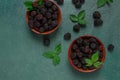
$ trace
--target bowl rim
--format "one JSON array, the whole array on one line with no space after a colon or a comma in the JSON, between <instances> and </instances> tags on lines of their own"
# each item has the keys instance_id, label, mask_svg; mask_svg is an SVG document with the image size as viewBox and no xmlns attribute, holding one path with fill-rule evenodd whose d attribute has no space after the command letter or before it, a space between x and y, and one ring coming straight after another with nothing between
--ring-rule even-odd
<instances>
[{"instance_id":1,"label":"bowl rim","mask_svg":"<svg viewBox=\"0 0 120 80\"><path fill-rule=\"evenodd\" d=\"M57 4L51 0L47 0L48 1L52 2L53 4L57 6L59 14L58 21L57 19L58 23L57 26L53 29L42 33L35 29L30 28L29 25L28 26L31 30L33 32L37 34L40 34L45 35L50 34L54 32L59 28L62 21L62 13L60 7L57 5L59 4ZM26 11L26 23L28 24L28 17L29 11ZM39 0L35 0L33 3L38 1ZM45 1L47 1L45 0L43 0Z\"/></svg>"},{"instance_id":2,"label":"bowl rim","mask_svg":"<svg viewBox=\"0 0 120 80\"><path fill-rule=\"evenodd\" d=\"M73 63L71 57L71 48L76 41L77 39L85 37L89 37L94 38L99 42L103 49L103 56L102 61L104 64L106 56L106 51L104 45L101 41L101 40L94 36L88 35L83 35L85 36L80 36L72 41L72 42L69 47L68 52L68 59L70 63L73 68L80 72L88 73L93 72L101 68L103 64L98 67L100 68L96 68L92 70L84 70L81 68L76 67Z\"/></svg>"}]
</instances>

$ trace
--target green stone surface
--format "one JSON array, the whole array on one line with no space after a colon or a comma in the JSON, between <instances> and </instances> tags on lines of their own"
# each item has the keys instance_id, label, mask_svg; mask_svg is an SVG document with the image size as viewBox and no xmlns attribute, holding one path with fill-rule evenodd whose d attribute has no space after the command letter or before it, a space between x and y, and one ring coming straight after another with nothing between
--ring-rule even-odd
<instances>
[{"instance_id":1,"label":"green stone surface","mask_svg":"<svg viewBox=\"0 0 120 80\"><path fill-rule=\"evenodd\" d=\"M75 8L72 4L71 0L65 0L64 4L61 8L63 17L62 23L58 31L54 33L50 36L51 38L51 43L49 47L45 47L43 44L41 35L37 35L31 32L28 27L25 20L25 15L26 9L23 3L26 0L0 0L0 80L119 80L120 76L120 60L119 62L120 56L120 5L120 0L114 0L114 3L109 6L107 5L104 7L97 9L97 8L96 4L97 0L87 0L80 10L79 10ZM68 61L68 57L67 56L68 52L68 48L71 42L76 38L83 35L89 35L87 34L92 35L98 37L104 44L107 49L107 45L111 43L115 45L115 48L113 52L108 52L107 50L107 54L105 63L102 68L98 71L91 73L82 73L77 71L72 68ZM72 28L73 28L74 23L72 23L69 19L69 15L73 13L73 14L77 14L81 9L86 11L86 19L88 23L86 28L81 28L81 31L78 33L74 33ZM55 46L60 43L62 44L62 52L60 55L61 59L61 63L57 66L53 65L51 60L45 58L41 55L46 51L53 50ZM96 10L100 11L102 15L102 19L104 22L103 26L101 27L94 28L93 26L93 22L92 13ZM62 38L66 32L68 32L72 33L72 38L70 41L66 41Z\"/></svg>"}]
</instances>

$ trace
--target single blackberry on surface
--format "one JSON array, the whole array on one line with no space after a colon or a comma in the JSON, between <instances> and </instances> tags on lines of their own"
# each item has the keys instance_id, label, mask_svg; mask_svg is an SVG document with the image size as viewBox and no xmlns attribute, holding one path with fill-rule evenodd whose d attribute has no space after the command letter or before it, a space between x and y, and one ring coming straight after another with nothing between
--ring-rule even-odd
<instances>
[{"instance_id":1,"label":"single blackberry on surface","mask_svg":"<svg viewBox=\"0 0 120 80\"><path fill-rule=\"evenodd\" d=\"M73 26L73 31L75 32L79 32L80 30L80 25L77 24Z\"/></svg>"},{"instance_id":2,"label":"single blackberry on surface","mask_svg":"<svg viewBox=\"0 0 120 80\"><path fill-rule=\"evenodd\" d=\"M101 16L100 12L96 11L93 13L93 18L96 19L100 19L101 17Z\"/></svg>"},{"instance_id":3,"label":"single blackberry on surface","mask_svg":"<svg viewBox=\"0 0 120 80\"><path fill-rule=\"evenodd\" d=\"M94 26L101 26L103 23L104 22L100 19L95 19L94 22Z\"/></svg>"},{"instance_id":4,"label":"single blackberry on surface","mask_svg":"<svg viewBox=\"0 0 120 80\"><path fill-rule=\"evenodd\" d=\"M114 45L113 44L109 44L108 47L108 48L109 51L113 51L114 49Z\"/></svg>"},{"instance_id":5,"label":"single blackberry on surface","mask_svg":"<svg viewBox=\"0 0 120 80\"><path fill-rule=\"evenodd\" d=\"M71 33L67 32L66 34L65 32L64 39L66 40L70 40L71 38Z\"/></svg>"}]
</instances>

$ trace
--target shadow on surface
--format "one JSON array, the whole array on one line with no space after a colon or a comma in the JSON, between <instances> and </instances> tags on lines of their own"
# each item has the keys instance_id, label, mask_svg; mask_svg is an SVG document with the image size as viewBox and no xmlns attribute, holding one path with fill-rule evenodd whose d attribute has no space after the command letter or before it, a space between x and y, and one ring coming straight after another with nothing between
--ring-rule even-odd
<instances>
[{"instance_id":1,"label":"shadow on surface","mask_svg":"<svg viewBox=\"0 0 120 80\"><path fill-rule=\"evenodd\" d=\"M97 78L99 75L101 71L100 72L101 69L98 70L94 72L90 73L83 73L76 70L71 66L69 62L68 63L68 67L71 72L71 74L77 78L83 80L81 79L85 80L84 79L94 78L92 79L97 79Z\"/></svg>"}]
</instances>

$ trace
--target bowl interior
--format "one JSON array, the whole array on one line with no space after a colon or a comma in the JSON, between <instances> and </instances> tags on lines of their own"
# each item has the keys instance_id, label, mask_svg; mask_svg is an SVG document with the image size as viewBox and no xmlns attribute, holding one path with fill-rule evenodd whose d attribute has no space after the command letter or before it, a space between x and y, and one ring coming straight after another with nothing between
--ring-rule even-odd
<instances>
[{"instance_id":1,"label":"bowl interior","mask_svg":"<svg viewBox=\"0 0 120 80\"><path fill-rule=\"evenodd\" d=\"M60 7L54 2L50 0L48 1L52 2L55 6L56 5L58 9L58 18L57 22L58 20L57 26L53 29L49 31L44 32L42 33L37 30L33 28L34 29L31 28L32 31L37 34L41 34L45 35L50 34L58 29L62 20L62 15ZM29 11L27 11L26 14L26 21L28 24ZM38 0L34 1L37 2L37 1ZM43 0L45 1L47 0Z\"/></svg>"},{"instance_id":2,"label":"bowl interior","mask_svg":"<svg viewBox=\"0 0 120 80\"><path fill-rule=\"evenodd\" d=\"M101 67L100 65L99 68L91 70L87 70L89 69L85 70L81 69L83 68L79 68L74 65L72 60L71 57L71 49L74 44L78 38L77 37L77 39L74 40L71 44L68 51L68 57L69 61L72 66L72 67L81 72L88 72L86 73L95 71ZM105 48L103 44L100 40L93 36L83 36L79 37L80 38L95 38L102 48L103 52L102 62L104 63L106 55L106 53Z\"/></svg>"}]
</instances>

